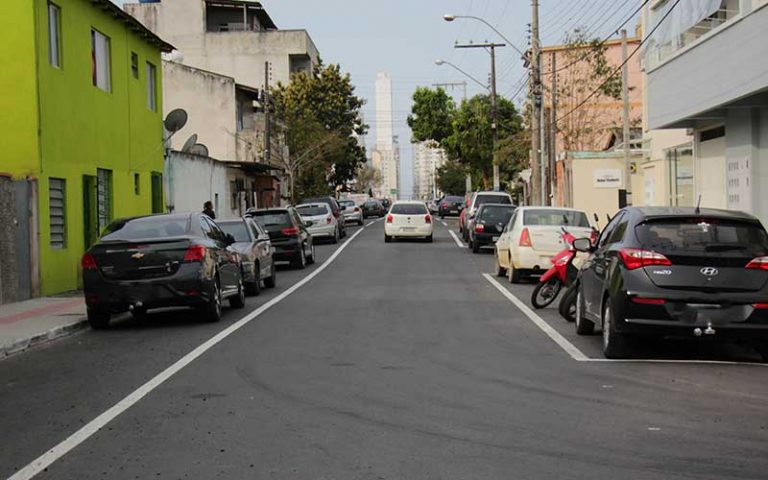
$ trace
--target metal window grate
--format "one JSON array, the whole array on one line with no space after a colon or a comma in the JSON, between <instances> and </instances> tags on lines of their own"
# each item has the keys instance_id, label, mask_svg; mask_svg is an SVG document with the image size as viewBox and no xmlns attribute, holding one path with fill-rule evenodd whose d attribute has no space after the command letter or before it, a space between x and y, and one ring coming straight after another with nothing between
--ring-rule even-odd
<instances>
[{"instance_id":1,"label":"metal window grate","mask_svg":"<svg viewBox=\"0 0 768 480\"><path fill-rule=\"evenodd\" d=\"M66 242L65 201L65 179L49 178L49 215L50 237L50 244L52 248L59 249L65 248Z\"/></svg>"}]
</instances>

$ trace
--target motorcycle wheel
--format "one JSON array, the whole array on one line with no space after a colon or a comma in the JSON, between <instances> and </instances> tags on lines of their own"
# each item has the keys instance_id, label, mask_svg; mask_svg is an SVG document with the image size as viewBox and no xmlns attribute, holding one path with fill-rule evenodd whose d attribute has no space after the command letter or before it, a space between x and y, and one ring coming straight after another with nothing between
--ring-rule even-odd
<instances>
[{"instance_id":1,"label":"motorcycle wheel","mask_svg":"<svg viewBox=\"0 0 768 480\"><path fill-rule=\"evenodd\" d=\"M561 289L562 285L561 281L557 278L553 278L545 282L539 282L531 294L531 302L534 307L538 309L543 309L552 303L557 297Z\"/></svg>"},{"instance_id":2,"label":"motorcycle wheel","mask_svg":"<svg viewBox=\"0 0 768 480\"><path fill-rule=\"evenodd\" d=\"M568 322L575 322L576 316L576 302L578 290L578 282L574 282L571 286L567 288L559 304L558 310L561 316Z\"/></svg>"}]
</instances>

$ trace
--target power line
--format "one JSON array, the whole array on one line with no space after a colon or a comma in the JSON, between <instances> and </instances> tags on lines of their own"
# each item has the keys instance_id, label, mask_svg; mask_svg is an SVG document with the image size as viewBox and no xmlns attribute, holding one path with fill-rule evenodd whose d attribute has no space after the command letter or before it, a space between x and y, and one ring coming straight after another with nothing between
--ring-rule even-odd
<instances>
[{"instance_id":1,"label":"power line","mask_svg":"<svg viewBox=\"0 0 768 480\"><path fill-rule=\"evenodd\" d=\"M674 4L671 7L648 34L617 68L603 80L600 85L591 92L588 96L572 109L557 119L554 124L556 124L586 104L588 100L592 98L606 83L620 71L639 50L677 6L681 0L676 0ZM644 3L648 3L648 0Z\"/></svg>"}]
</instances>

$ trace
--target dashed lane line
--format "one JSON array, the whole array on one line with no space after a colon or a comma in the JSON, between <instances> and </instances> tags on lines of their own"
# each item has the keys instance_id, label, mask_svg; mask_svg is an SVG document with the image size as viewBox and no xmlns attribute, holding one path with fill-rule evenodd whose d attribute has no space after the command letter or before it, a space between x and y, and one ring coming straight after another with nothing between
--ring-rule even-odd
<instances>
[{"instance_id":1,"label":"dashed lane line","mask_svg":"<svg viewBox=\"0 0 768 480\"><path fill-rule=\"evenodd\" d=\"M461 240L458 237L453 230L449 230L450 235L452 236L457 246L461 248L465 248L465 246Z\"/></svg>"}]
</instances>

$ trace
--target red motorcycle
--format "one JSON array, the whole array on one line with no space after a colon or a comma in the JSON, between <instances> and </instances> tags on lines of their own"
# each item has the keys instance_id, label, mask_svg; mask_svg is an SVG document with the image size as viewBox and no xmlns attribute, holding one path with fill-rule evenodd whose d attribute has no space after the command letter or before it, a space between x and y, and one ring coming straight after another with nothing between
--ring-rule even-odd
<instances>
[{"instance_id":1,"label":"red motorcycle","mask_svg":"<svg viewBox=\"0 0 768 480\"><path fill-rule=\"evenodd\" d=\"M533 291L531 297L531 302L534 307L538 309L544 308L552 303L558 296L563 286L570 285L571 281L575 278L578 272L573 263L577 253L572 244L576 237L568 232L565 228L561 228L562 232L562 238L566 248L553 257L551 261L553 265L540 277L539 282Z\"/></svg>"}]
</instances>

